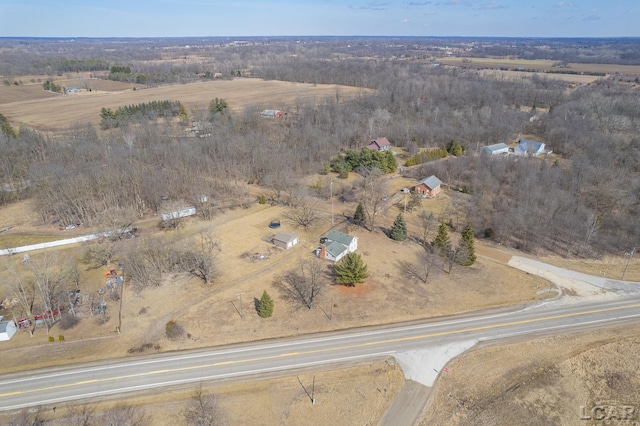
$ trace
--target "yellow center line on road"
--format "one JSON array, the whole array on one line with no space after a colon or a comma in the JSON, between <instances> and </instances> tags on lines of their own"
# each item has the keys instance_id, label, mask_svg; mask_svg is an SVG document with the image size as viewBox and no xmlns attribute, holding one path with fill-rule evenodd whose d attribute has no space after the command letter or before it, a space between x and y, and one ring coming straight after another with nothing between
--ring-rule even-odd
<instances>
[{"instance_id":1,"label":"yellow center line on road","mask_svg":"<svg viewBox=\"0 0 640 426\"><path fill-rule=\"evenodd\" d=\"M293 352L268 356L230 361L224 361L208 364L170 369L158 370L135 374L111 377L100 379L91 379L78 382L6 393L0 394L0 398L24 394L48 391L87 384L113 381L158 374L169 373L227 365L246 363L294 356L299 355L305 355L349 349L353 349L384 344L416 340L458 334L475 331L485 330L545 321L549 320L581 316L598 313L609 312L631 308L640 307L640 303L618 307L597 309L573 313L562 314L538 318L461 329L411 336L369 342L351 345L335 347L299 352Z\"/></svg>"}]
</instances>

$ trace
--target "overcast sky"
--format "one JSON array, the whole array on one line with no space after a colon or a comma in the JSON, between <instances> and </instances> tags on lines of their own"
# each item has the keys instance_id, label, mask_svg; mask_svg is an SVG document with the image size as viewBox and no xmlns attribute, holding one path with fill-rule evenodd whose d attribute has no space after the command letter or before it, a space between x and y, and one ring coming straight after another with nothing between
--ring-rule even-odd
<instances>
[{"instance_id":1,"label":"overcast sky","mask_svg":"<svg viewBox=\"0 0 640 426\"><path fill-rule=\"evenodd\" d=\"M225 0L0 0L0 36L67 37L143 37L212 36L345 35L388 36L499 36L522 37L599 37L640 36L640 0L443 0L439 1L355 0Z\"/></svg>"}]
</instances>

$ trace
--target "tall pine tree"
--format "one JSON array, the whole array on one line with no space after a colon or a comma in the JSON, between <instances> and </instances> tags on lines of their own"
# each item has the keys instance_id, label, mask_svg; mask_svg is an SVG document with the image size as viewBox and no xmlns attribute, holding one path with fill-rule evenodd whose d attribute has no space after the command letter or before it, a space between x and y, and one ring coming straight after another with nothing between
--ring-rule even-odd
<instances>
[{"instance_id":1,"label":"tall pine tree","mask_svg":"<svg viewBox=\"0 0 640 426\"><path fill-rule=\"evenodd\" d=\"M470 266L475 263L476 259L475 251L474 246L474 236L473 231L470 224L467 224L461 235L460 241L456 250L456 262L464 266Z\"/></svg>"},{"instance_id":2,"label":"tall pine tree","mask_svg":"<svg viewBox=\"0 0 640 426\"><path fill-rule=\"evenodd\" d=\"M365 215L364 208L362 204L363 203L359 203L355 211L353 220L355 224L359 226L363 226L365 221Z\"/></svg>"},{"instance_id":3,"label":"tall pine tree","mask_svg":"<svg viewBox=\"0 0 640 426\"><path fill-rule=\"evenodd\" d=\"M348 254L339 262L334 267L334 272L337 283L353 287L357 284L362 283L369 275L367 267L358 253L353 252Z\"/></svg>"},{"instance_id":4,"label":"tall pine tree","mask_svg":"<svg viewBox=\"0 0 640 426\"><path fill-rule=\"evenodd\" d=\"M407 229L405 220L403 214L399 213L395 220L393 225L390 231L390 237L394 240L398 241L402 241L406 240L407 236Z\"/></svg>"},{"instance_id":5,"label":"tall pine tree","mask_svg":"<svg viewBox=\"0 0 640 426\"><path fill-rule=\"evenodd\" d=\"M443 222L441 222L438 229L438 233L436 237L433 242L433 244L437 250L440 255L446 255L450 247L450 239L448 233L447 225Z\"/></svg>"},{"instance_id":6,"label":"tall pine tree","mask_svg":"<svg viewBox=\"0 0 640 426\"><path fill-rule=\"evenodd\" d=\"M272 316L274 307L274 303L272 299L265 289L263 294L258 304L258 315L263 318L267 318Z\"/></svg>"}]
</instances>

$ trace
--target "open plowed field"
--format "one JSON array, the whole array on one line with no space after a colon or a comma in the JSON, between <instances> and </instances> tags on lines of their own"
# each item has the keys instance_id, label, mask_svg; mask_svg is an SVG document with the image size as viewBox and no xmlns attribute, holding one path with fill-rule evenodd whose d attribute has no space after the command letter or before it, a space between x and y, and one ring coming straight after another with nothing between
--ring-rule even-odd
<instances>
[{"instance_id":1,"label":"open plowed field","mask_svg":"<svg viewBox=\"0 0 640 426\"><path fill-rule=\"evenodd\" d=\"M364 89L345 86L296 83L277 81L266 81L258 79L241 78L233 80L211 81L165 86L135 90L131 89L115 92L91 92L85 95L55 95L51 98L27 100L9 103L0 103L0 113L4 114L14 126L27 125L42 129L64 128L77 123L90 122L97 125L100 120L100 112L103 107L114 109L122 106L154 101L173 100L182 102L189 112L193 107L205 109L211 100L217 97L225 99L231 109L237 111L253 105L268 109L284 109L299 99L309 99L335 96L336 90L340 90L340 96L356 96Z\"/></svg>"}]
</instances>

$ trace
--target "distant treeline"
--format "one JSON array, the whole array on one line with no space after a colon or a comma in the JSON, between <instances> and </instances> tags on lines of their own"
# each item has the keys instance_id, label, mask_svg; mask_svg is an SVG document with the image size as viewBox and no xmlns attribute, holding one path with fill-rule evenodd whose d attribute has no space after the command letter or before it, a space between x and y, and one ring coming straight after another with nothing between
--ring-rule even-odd
<instances>
[{"instance_id":1,"label":"distant treeline","mask_svg":"<svg viewBox=\"0 0 640 426\"><path fill-rule=\"evenodd\" d=\"M132 121L137 121L142 119L153 120L159 117L175 117L180 116L186 118L187 114L186 110L182 104L178 101L163 100L165 101L154 101L121 107L116 109L115 111L108 108L102 108L101 113L101 128L106 129L122 127Z\"/></svg>"},{"instance_id":2,"label":"distant treeline","mask_svg":"<svg viewBox=\"0 0 640 426\"><path fill-rule=\"evenodd\" d=\"M92 71L104 71L109 70L110 64L104 60L96 59L63 59L59 60L52 60L40 62L36 64L36 68L45 69L49 68L53 73Z\"/></svg>"},{"instance_id":3,"label":"distant treeline","mask_svg":"<svg viewBox=\"0 0 640 426\"><path fill-rule=\"evenodd\" d=\"M582 75L605 77L607 73L599 72L582 71L570 70L563 69L561 70L543 70L523 68L513 68L501 67L500 70L527 72L540 73L559 74Z\"/></svg>"}]
</instances>

